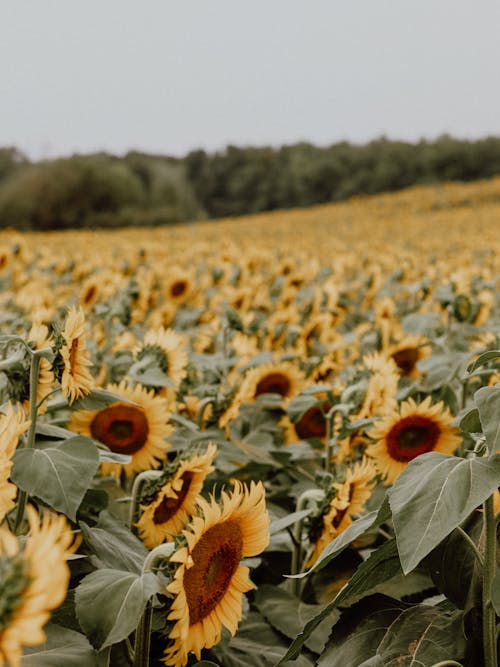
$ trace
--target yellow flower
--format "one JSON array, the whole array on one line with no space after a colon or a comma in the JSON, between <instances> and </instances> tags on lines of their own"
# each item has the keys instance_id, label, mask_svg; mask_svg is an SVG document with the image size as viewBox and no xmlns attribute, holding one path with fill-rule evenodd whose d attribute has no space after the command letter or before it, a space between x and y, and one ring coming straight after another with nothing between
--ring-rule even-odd
<instances>
[{"instance_id":1,"label":"yellow flower","mask_svg":"<svg viewBox=\"0 0 500 667\"><path fill-rule=\"evenodd\" d=\"M46 638L43 629L50 617L50 612L62 603L66 595L70 577L70 572L66 562L69 555L75 551L77 544L73 542L73 534L64 517L45 514L41 523L34 507L28 506L27 511L30 528L30 533L23 547L12 533L4 530L0 531L0 570L2 570L2 581L1 594L7 597L0 601L0 665L7 661L10 667L21 667L22 646L36 646L43 643Z\"/></svg>"},{"instance_id":2,"label":"yellow flower","mask_svg":"<svg viewBox=\"0 0 500 667\"><path fill-rule=\"evenodd\" d=\"M170 561L179 564L167 589L174 597L167 619L174 624L168 636L173 641L164 653L164 664L174 667L183 667L187 662L189 652L194 653L199 660L202 649L211 647L220 641L223 625L234 635L242 615L242 594L255 587L249 577L249 568L240 565L241 558L249 556L256 556L264 550L269 542L269 519L265 505L265 491L262 483L252 483L247 489L238 481L231 493L222 492L220 505L212 498L208 501L201 499L199 503L201 515L194 518L183 534L187 542L186 546L182 546L171 556Z\"/></svg>"},{"instance_id":3,"label":"yellow flower","mask_svg":"<svg viewBox=\"0 0 500 667\"><path fill-rule=\"evenodd\" d=\"M401 375L411 378L419 378L421 374L417 367L417 363L422 359L430 355L431 349L426 338L422 336L414 335L408 335L387 350L387 356L394 360L398 368Z\"/></svg>"},{"instance_id":4,"label":"yellow flower","mask_svg":"<svg viewBox=\"0 0 500 667\"><path fill-rule=\"evenodd\" d=\"M39 373L37 392L37 402L40 406L37 411L42 414L47 410L47 402L43 400L51 393L55 380L51 362L47 359L42 357L40 360ZM30 331L28 335L28 340L34 344L36 350L39 350L50 347L51 343L49 338L47 326L41 323L33 323ZM24 402L25 409L29 409L29 401Z\"/></svg>"},{"instance_id":5,"label":"yellow flower","mask_svg":"<svg viewBox=\"0 0 500 667\"><path fill-rule=\"evenodd\" d=\"M363 360L365 367L371 372L362 406L357 415L357 418L366 418L375 415L379 415L395 408L397 404L396 397L399 380L399 376L396 364L392 359L388 359L380 354L374 354L370 355L366 355Z\"/></svg>"},{"instance_id":6,"label":"yellow flower","mask_svg":"<svg viewBox=\"0 0 500 667\"><path fill-rule=\"evenodd\" d=\"M194 513L204 481L207 475L214 470L212 463L218 449L214 444L210 443L205 454L193 456L180 461L174 473L161 479L161 486L157 489L153 499L146 505L141 506L142 512L140 519L136 524L140 536L147 548L152 549L180 532L188 519Z\"/></svg>"},{"instance_id":7,"label":"yellow flower","mask_svg":"<svg viewBox=\"0 0 500 667\"><path fill-rule=\"evenodd\" d=\"M131 460L128 464L110 463L101 463L101 471L103 475L111 474L118 478L123 470L128 477L137 472L159 467L170 446L166 439L172 433L172 427L168 423L169 415L166 400L138 385L130 388L124 380L118 385L110 385L106 388L113 393L127 400L123 402L119 401L99 410L82 410L72 413L68 427L69 429L93 438L108 446L110 450L116 453L131 455Z\"/></svg>"},{"instance_id":8,"label":"yellow flower","mask_svg":"<svg viewBox=\"0 0 500 667\"><path fill-rule=\"evenodd\" d=\"M186 367L188 359L187 355L183 348L183 340L181 336L170 329L165 329L162 327L156 330L149 330L145 335L143 344L136 347L134 351L137 362L146 361L148 357L169 377L177 388L186 374Z\"/></svg>"},{"instance_id":9,"label":"yellow flower","mask_svg":"<svg viewBox=\"0 0 500 667\"><path fill-rule=\"evenodd\" d=\"M392 484L409 462L421 454L432 451L436 451L452 455L460 441L457 429L451 426L453 417L448 409L440 402L432 406L430 395L422 403L418 404L411 398L400 406L399 410L392 411L376 424L368 433L377 442L367 447L366 454L373 459L379 473L388 484Z\"/></svg>"},{"instance_id":10,"label":"yellow flower","mask_svg":"<svg viewBox=\"0 0 500 667\"><path fill-rule=\"evenodd\" d=\"M92 363L86 355L85 344L85 318L82 309L69 308L62 336L65 341L60 351L64 366L61 379L62 394L69 399L70 405L76 399L90 393L94 382L88 368Z\"/></svg>"},{"instance_id":11,"label":"yellow flower","mask_svg":"<svg viewBox=\"0 0 500 667\"><path fill-rule=\"evenodd\" d=\"M30 422L26 420L23 410L14 408L9 401L4 414L0 416L0 523L6 515L15 505L14 501L17 493L17 487L9 481L12 465L12 458L18 443L19 436L27 430Z\"/></svg>"},{"instance_id":12,"label":"yellow flower","mask_svg":"<svg viewBox=\"0 0 500 667\"><path fill-rule=\"evenodd\" d=\"M373 464L364 458L360 463L356 463L352 468L347 469L344 483L334 483L334 493L326 512L323 517L323 525L322 530L313 547L313 552L308 561L308 567L312 566L329 543L349 526L353 520L352 516L363 512L365 503L371 494L377 472Z\"/></svg>"}]
</instances>

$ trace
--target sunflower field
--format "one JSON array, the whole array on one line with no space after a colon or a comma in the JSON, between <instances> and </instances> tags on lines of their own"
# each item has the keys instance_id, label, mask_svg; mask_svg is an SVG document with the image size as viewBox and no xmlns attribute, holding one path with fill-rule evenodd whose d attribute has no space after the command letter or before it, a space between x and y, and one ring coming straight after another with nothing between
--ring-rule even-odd
<instances>
[{"instance_id":1,"label":"sunflower field","mask_svg":"<svg viewBox=\"0 0 500 667\"><path fill-rule=\"evenodd\" d=\"M305 209L151 229L25 233L0 231L0 664L15 667L144 667L151 665L214 667L382 667L496 667L500 614L497 531L500 514L500 182L499 178L472 184L428 186Z\"/></svg>"}]
</instances>

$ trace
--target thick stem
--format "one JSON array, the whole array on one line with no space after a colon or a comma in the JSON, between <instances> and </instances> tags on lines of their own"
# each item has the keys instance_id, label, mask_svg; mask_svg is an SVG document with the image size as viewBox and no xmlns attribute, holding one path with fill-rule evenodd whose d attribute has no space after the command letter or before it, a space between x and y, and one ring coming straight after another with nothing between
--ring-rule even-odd
<instances>
[{"instance_id":1,"label":"thick stem","mask_svg":"<svg viewBox=\"0 0 500 667\"><path fill-rule=\"evenodd\" d=\"M148 600L145 608L138 625L135 636L134 655L133 667L149 667L149 659L151 640L151 633L153 609L152 600ZM169 542L160 545L151 551L144 563L143 568L143 573L157 569L160 563L170 557L175 549L174 542Z\"/></svg>"},{"instance_id":2,"label":"thick stem","mask_svg":"<svg viewBox=\"0 0 500 667\"><path fill-rule=\"evenodd\" d=\"M295 575L299 573L299 569L302 558L302 542L303 518L296 522L293 532L294 548L292 553L291 574ZM296 511L300 511L306 509L310 504L320 502L324 497L324 492L318 489L311 489L304 492L299 498L297 502ZM298 596L300 592L300 579L293 579L294 594Z\"/></svg>"},{"instance_id":3,"label":"thick stem","mask_svg":"<svg viewBox=\"0 0 500 667\"><path fill-rule=\"evenodd\" d=\"M41 355L36 352L34 352L32 357L30 371L29 406L29 414L30 424L24 447L27 448L33 448L35 443L37 412L37 404L38 382ZM24 515L25 508L27 500L27 494L25 490L20 490L17 503L17 507L14 528L14 532L17 533L21 525Z\"/></svg>"},{"instance_id":4,"label":"thick stem","mask_svg":"<svg viewBox=\"0 0 500 667\"><path fill-rule=\"evenodd\" d=\"M489 496L483 504L483 509L485 537L484 565L483 570L482 608L483 614L483 638L484 660L485 667L498 667L497 658L496 625L496 617L494 608L492 602L492 587L495 574L496 564L496 551L497 535L493 501L493 496Z\"/></svg>"}]
</instances>

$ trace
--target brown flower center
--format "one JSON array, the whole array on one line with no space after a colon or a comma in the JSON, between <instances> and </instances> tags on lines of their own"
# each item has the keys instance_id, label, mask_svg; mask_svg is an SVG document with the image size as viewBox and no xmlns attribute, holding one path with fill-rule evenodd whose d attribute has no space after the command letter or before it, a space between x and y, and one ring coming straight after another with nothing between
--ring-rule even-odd
<instances>
[{"instance_id":1,"label":"brown flower center","mask_svg":"<svg viewBox=\"0 0 500 667\"><path fill-rule=\"evenodd\" d=\"M78 354L80 342L78 338L76 338L72 341L69 353L69 360L70 368L69 370L71 373L74 372L77 361Z\"/></svg>"},{"instance_id":2,"label":"brown flower center","mask_svg":"<svg viewBox=\"0 0 500 667\"><path fill-rule=\"evenodd\" d=\"M255 393L255 397L265 393L272 393L279 394L284 397L287 396L290 390L291 386L290 380L284 374L277 372L271 372L265 376L258 382Z\"/></svg>"},{"instance_id":3,"label":"brown flower center","mask_svg":"<svg viewBox=\"0 0 500 667\"><path fill-rule=\"evenodd\" d=\"M326 420L322 408L319 406L313 406L304 413L298 422L294 424L295 431L298 437L302 439L313 438L311 437L322 438L326 436Z\"/></svg>"},{"instance_id":4,"label":"brown flower center","mask_svg":"<svg viewBox=\"0 0 500 667\"><path fill-rule=\"evenodd\" d=\"M171 296L176 297L178 297L182 295L186 292L187 288L187 282L184 280L177 280L171 285L170 290Z\"/></svg>"},{"instance_id":5,"label":"brown flower center","mask_svg":"<svg viewBox=\"0 0 500 667\"><path fill-rule=\"evenodd\" d=\"M164 497L153 513L153 522L158 525L166 523L178 510L182 505L189 491L194 473L190 471L185 471L181 477L182 482L182 486L177 492L177 498L168 497Z\"/></svg>"},{"instance_id":6,"label":"brown flower center","mask_svg":"<svg viewBox=\"0 0 500 667\"><path fill-rule=\"evenodd\" d=\"M195 546L192 552L193 566L184 573L184 586L189 610L190 624L195 624L207 616L217 605L226 593L232 578L238 567L243 554L243 541L241 527L237 521L229 520L214 526L206 531Z\"/></svg>"},{"instance_id":7,"label":"brown flower center","mask_svg":"<svg viewBox=\"0 0 500 667\"><path fill-rule=\"evenodd\" d=\"M415 368L416 364L419 359L419 353L417 348L407 348L398 351L393 354L392 357L403 375L410 375Z\"/></svg>"},{"instance_id":8,"label":"brown flower center","mask_svg":"<svg viewBox=\"0 0 500 667\"><path fill-rule=\"evenodd\" d=\"M142 409L128 404L117 403L99 411L92 420L90 427L92 437L107 445L111 451L124 454L133 454L141 449L148 439L149 429L148 421Z\"/></svg>"},{"instance_id":9,"label":"brown flower center","mask_svg":"<svg viewBox=\"0 0 500 667\"><path fill-rule=\"evenodd\" d=\"M394 459L401 462L408 462L421 454L432 451L438 442L440 431L439 425L431 419L420 415L413 415L402 419L395 424L386 436L387 450L390 456Z\"/></svg>"}]
</instances>

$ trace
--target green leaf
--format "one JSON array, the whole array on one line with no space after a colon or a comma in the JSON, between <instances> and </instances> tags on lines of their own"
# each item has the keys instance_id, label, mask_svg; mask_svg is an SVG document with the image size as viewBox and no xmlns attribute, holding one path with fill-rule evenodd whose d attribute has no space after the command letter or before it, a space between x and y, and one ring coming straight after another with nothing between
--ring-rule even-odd
<instances>
[{"instance_id":1,"label":"green leaf","mask_svg":"<svg viewBox=\"0 0 500 667\"><path fill-rule=\"evenodd\" d=\"M500 448L500 387L484 387L475 392L474 399L478 409L480 419L486 439L486 442L492 454Z\"/></svg>"},{"instance_id":2,"label":"green leaf","mask_svg":"<svg viewBox=\"0 0 500 667\"><path fill-rule=\"evenodd\" d=\"M377 649L377 653L382 659L384 665L392 665L400 667L412 667L419 664L425 667L431 667L441 661L452 658L456 660L462 660L465 654L466 646L466 640L463 630L463 611L447 612L438 607L421 604L404 610L393 622L386 632Z\"/></svg>"},{"instance_id":3,"label":"green leaf","mask_svg":"<svg viewBox=\"0 0 500 667\"><path fill-rule=\"evenodd\" d=\"M297 598L282 588L265 584L259 587L256 595L255 604L262 614L274 628L290 639L295 638L309 620L316 617L323 611L324 605L318 605L308 604L298 601ZM321 652L330 634L332 625L338 620L340 613L322 617L322 622L304 641L305 645L311 650L317 653Z\"/></svg>"},{"instance_id":4,"label":"green leaf","mask_svg":"<svg viewBox=\"0 0 500 667\"><path fill-rule=\"evenodd\" d=\"M379 585L387 581L401 572L401 567L398 555L396 540L393 538L385 542L377 549L371 553L367 560L360 564L353 575L339 593L331 604L335 603L335 606L343 605L357 600L367 593L372 591Z\"/></svg>"},{"instance_id":5,"label":"green leaf","mask_svg":"<svg viewBox=\"0 0 500 667\"><path fill-rule=\"evenodd\" d=\"M471 600L470 593L474 570L476 566L476 558L470 546L457 530L453 530L423 561L422 565L427 568L433 582L440 592L446 596L458 608L465 609ZM461 526L464 531L478 544L483 524L482 512L473 512Z\"/></svg>"},{"instance_id":6,"label":"green leaf","mask_svg":"<svg viewBox=\"0 0 500 667\"><path fill-rule=\"evenodd\" d=\"M479 416L479 410L475 407L466 412L461 418L459 423L459 427L463 432L470 433L482 433L482 427L481 422Z\"/></svg>"},{"instance_id":7,"label":"green leaf","mask_svg":"<svg viewBox=\"0 0 500 667\"><path fill-rule=\"evenodd\" d=\"M81 626L92 643L99 650L125 639L137 626L148 601L155 593L162 592L158 577L150 572L141 575L110 569L100 569L85 577L77 588L75 596L77 616Z\"/></svg>"},{"instance_id":8,"label":"green leaf","mask_svg":"<svg viewBox=\"0 0 500 667\"><path fill-rule=\"evenodd\" d=\"M95 652L86 637L80 633L49 622L44 628L46 642L35 647L24 647L21 667L69 667L90 667L97 664Z\"/></svg>"},{"instance_id":9,"label":"green leaf","mask_svg":"<svg viewBox=\"0 0 500 667\"><path fill-rule=\"evenodd\" d=\"M298 421L309 409L319 403L318 399L313 395L299 395L291 400L287 407L287 413L290 419L294 422ZM321 402L325 402L323 398Z\"/></svg>"},{"instance_id":10,"label":"green leaf","mask_svg":"<svg viewBox=\"0 0 500 667\"><path fill-rule=\"evenodd\" d=\"M467 366L467 372L471 373L478 368L484 365L493 359L500 358L500 350L488 350L479 355L479 357Z\"/></svg>"},{"instance_id":11,"label":"green leaf","mask_svg":"<svg viewBox=\"0 0 500 667\"><path fill-rule=\"evenodd\" d=\"M80 525L85 544L99 559L103 566L115 569L119 569L134 573L140 573L145 560L148 554L148 550L138 538L130 532L129 528L107 511L103 511L100 515L98 524L94 527L89 526L83 521Z\"/></svg>"},{"instance_id":12,"label":"green leaf","mask_svg":"<svg viewBox=\"0 0 500 667\"><path fill-rule=\"evenodd\" d=\"M364 599L343 613L341 620L336 625L325 650L320 657L317 663L317 667L345 667L349 666L364 667L377 665L381 664L377 654L377 648L389 627L407 605L399 601L379 595L375 595Z\"/></svg>"},{"instance_id":13,"label":"green leaf","mask_svg":"<svg viewBox=\"0 0 500 667\"><path fill-rule=\"evenodd\" d=\"M371 606L361 604L353 606L335 627L327 648L318 661L317 667L343 667L348 664L363 667L378 665L389 667L428 667L450 658L461 661L465 653L466 643L462 627L463 623L463 611L448 612L436 606L424 605L415 605L408 608L398 607L398 602L387 599L378 600L367 598ZM370 609L376 601L379 608L374 610Z\"/></svg>"},{"instance_id":14,"label":"green leaf","mask_svg":"<svg viewBox=\"0 0 500 667\"><path fill-rule=\"evenodd\" d=\"M296 523L307 516L311 514L314 510L314 508L310 508L295 512L294 512L274 521L270 525L270 536L277 533Z\"/></svg>"},{"instance_id":15,"label":"green leaf","mask_svg":"<svg viewBox=\"0 0 500 667\"><path fill-rule=\"evenodd\" d=\"M311 572L325 565L338 555L352 542L370 529L375 529L390 518L390 511L388 502L386 497L380 508L364 515L352 523L325 548L313 566L305 572L295 575L285 575L291 578L303 578Z\"/></svg>"},{"instance_id":16,"label":"green leaf","mask_svg":"<svg viewBox=\"0 0 500 667\"><path fill-rule=\"evenodd\" d=\"M72 405L72 410L100 410L109 406L117 402L123 402L137 405L132 401L122 396L113 393L107 390L100 389L92 391L87 395L75 401Z\"/></svg>"},{"instance_id":17,"label":"green leaf","mask_svg":"<svg viewBox=\"0 0 500 667\"><path fill-rule=\"evenodd\" d=\"M398 478L389 492L389 499L402 568L405 575L416 567L421 560L449 534L500 485L500 456L494 455L488 459L482 458L464 459L435 452L429 452L412 460Z\"/></svg>"},{"instance_id":18,"label":"green leaf","mask_svg":"<svg viewBox=\"0 0 500 667\"><path fill-rule=\"evenodd\" d=\"M270 667L278 661L285 647L282 636L271 627L258 612L250 612L240 625L236 636L219 642L211 651L217 660L225 667ZM308 660L305 656L301 655L292 667L313 667L313 663Z\"/></svg>"},{"instance_id":19,"label":"green leaf","mask_svg":"<svg viewBox=\"0 0 500 667\"><path fill-rule=\"evenodd\" d=\"M75 436L67 440L32 449L18 449L14 454L12 471L11 475L13 482L30 496L38 498L54 509L63 513L74 521L76 517L76 512L87 490L90 486L99 462L98 452L95 446L85 438L79 436Z\"/></svg>"}]
</instances>

